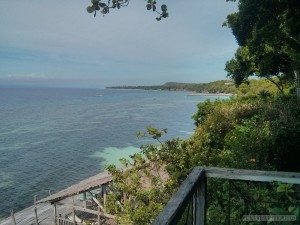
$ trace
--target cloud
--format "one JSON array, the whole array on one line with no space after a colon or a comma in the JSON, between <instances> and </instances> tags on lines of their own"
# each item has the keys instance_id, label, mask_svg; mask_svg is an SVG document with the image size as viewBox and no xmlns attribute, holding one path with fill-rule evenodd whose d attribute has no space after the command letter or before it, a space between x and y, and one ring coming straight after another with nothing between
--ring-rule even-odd
<instances>
[{"instance_id":1,"label":"cloud","mask_svg":"<svg viewBox=\"0 0 300 225\"><path fill-rule=\"evenodd\" d=\"M46 74L34 73L30 73L28 74L8 74L4 76L4 78L9 79L42 79L49 78Z\"/></svg>"},{"instance_id":2,"label":"cloud","mask_svg":"<svg viewBox=\"0 0 300 225\"><path fill-rule=\"evenodd\" d=\"M187 1L168 2L170 17L160 22L155 21L156 15L145 9L145 1L132 1L128 7L112 12L104 17L99 15L95 18L84 10L90 1L74 0L57 1L59 0L45 1L22 0L18 2L7 0L1 0L0 5L0 48L6 51L0 55L0 77L6 74L20 74L22 69L25 74L52 74L52 76L64 76L69 78L72 74L78 76L87 74L91 77L96 77L98 73L102 76L110 76L112 82L121 76L131 78L140 75L140 79L146 79L141 76L151 76L154 81L170 79L177 74L183 74L190 79L199 80L195 72L190 72L199 69L198 74L203 73L207 74L209 70L203 72L200 66L208 62L216 61L223 65L233 54L237 46L229 29L220 27L228 13L236 10L236 5L228 3L224 0L204 1L193 0ZM216 72L220 78L224 78L226 74L220 69ZM17 69L14 65L19 65Z\"/></svg>"}]
</instances>

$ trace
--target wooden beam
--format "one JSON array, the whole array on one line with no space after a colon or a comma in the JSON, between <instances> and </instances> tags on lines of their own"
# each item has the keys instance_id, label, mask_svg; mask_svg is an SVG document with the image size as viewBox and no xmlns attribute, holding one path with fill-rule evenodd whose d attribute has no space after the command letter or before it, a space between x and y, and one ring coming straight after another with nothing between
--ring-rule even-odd
<instances>
[{"instance_id":1,"label":"wooden beam","mask_svg":"<svg viewBox=\"0 0 300 225\"><path fill-rule=\"evenodd\" d=\"M101 196L102 194L104 208L105 208L106 202L107 187L108 183L104 183L106 184L102 184L101 187Z\"/></svg>"},{"instance_id":2,"label":"wooden beam","mask_svg":"<svg viewBox=\"0 0 300 225\"><path fill-rule=\"evenodd\" d=\"M71 220L61 217L56 218L58 219L58 225L74 225L74 224ZM76 225L83 225L83 223L76 222Z\"/></svg>"},{"instance_id":3,"label":"wooden beam","mask_svg":"<svg viewBox=\"0 0 300 225\"><path fill-rule=\"evenodd\" d=\"M15 221L14 211L12 209L11 213L11 217L13 224L14 225L16 225L16 219Z\"/></svg>"},{"instance_id":4,"label":"wooden beam","mask_svg":"<svg viewBox=\"0 0 300 225\"><path fill-rule=\"evenodd\" d=\"M232 180L243 180L247 181L268 182L279 182L295 184L300 184L300 173L288 172L267 171L253 170L236 169L228 168L222 168L206 167L205 170L206 177L213 178L220 178Z\"/></svg>"},{"instance_id":5,"label":"wooden beam","mask_svg":"<svg viewBox=\"0 0 300 225\"><path fill-rule=\"evenodd\" d=\"M55 203L58 205L67 207L71 208L75 208L77 210L91 213L92 214L98 215L98 212L97 211L85 208L83 208L83 207L70 204L68 204L57 202L59 203ZM108 218L114 219L117 218L113 215L106 213L102 212L102 215Z\"/></svg>"},{"instance_id":6,"label":"wooden beam","mask_svg":"<svg viewBox=\"0 0 300 225\"><path fill-rule=\"evenodd\" d=\"M87 192L83 192L83 198L84 204L84 208L87 208L86 193Z\"/></svg>"},{"instance_id":7,"label":"wooden beam","mask_svg":"<svg viewBox=\"0 0 300 225\"><path fill-rule=\"evenodd\" d=\"M36 194L34 197L34 209L35 219L36 225L40 224L38 222L37 208L36 205L37 200L36 202Z\"/></svg>"},{"instance_id":8,"label":"wooden beam","mask_svg":"<svg viewBox=\"0 0 300 225\"><path fill-rule=\"evenodd\" d=\"M193 198L193 225L205 225L206 223L206 199L207 201L206 194L207 182L206 178L203 178L199 185L197 185Z\"/></svg>"},{"instance_id":9,"label":"wooden beam","mask_svg":"<svg viewBox=\"0 0 300 225\"><path fill-rule=\"evenodd\" d=\"M175 224L179 220L182 213L182 212L195 191L196 187L203 181L204 177L205 177L203 168L199 167L195 167L193 170L180 186L178 190L172 197L167 204L164 209L158 216L152 224L153 225L170 225ZM199 195L201 194L200 192Z\"/></svg>"},{"instance_id":10,"label":"wooden beam","mask_svg":"<svg viewBox=\"0 0 300 225\"><path fill-rule=\"evenodd\" d=\"M90 194L93 201L100 207L103 212L104 210L104 208L100 203L93 195L89 190L89 194Z\"/></svg>"},{"instance_id":11,"label":"wooden beam","mask_svg":"<svg viewBox=\"0 0 300 225\"><path fill-rule=\"evenodd\" d=\"M100 207L98 207L98 225L101 225L100 210Z\"/></svg>"},{"instance_id":12,"label":"wooden beam","mask_svg":"<svg viewBox=\"0 0 300 225\"><path fill-rule=\"evenodd\" d=\"M110 174L106 171L98 174L92 177L86 179L65 189L58 192L38 201L37 203L48 203L50 202L52 204L68 197L69 197L80 194L84 192L98 188L103 184L108 183L113 179L112 175Z\"/></svg>"},{"instance_id":13,"label":"wooden beam","mask_svg":"<svg viewBox=\"0 0 300 225\"><path fill-rule=\"evenodd\" d=\"M55 203L54 206L54 225L57 225L57 208Z\"/></svg>"},{"instance_id":14,"label":"wooden beam","mask_svg":"<svg viewBox=\"0 0 300 225\"><path fill-rule=\"evenodd\" d=\"M72 220L74 224L75 225L76 223L76 218L75 220L76 216L75 211L75 207L73 207L72 212Z\"/></svg>"}]
</instances>

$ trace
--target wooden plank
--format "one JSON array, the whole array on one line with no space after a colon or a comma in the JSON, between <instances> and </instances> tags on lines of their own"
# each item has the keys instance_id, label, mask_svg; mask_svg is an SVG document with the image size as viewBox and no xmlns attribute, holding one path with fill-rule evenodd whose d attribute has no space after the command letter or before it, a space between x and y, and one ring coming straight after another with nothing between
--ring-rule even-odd
<instances>
[{"instance_id":1,"label":"wooden plank","mask_svg":"<svg viewBox=\"0 0 300 225\"><path fill-rule=\"evenodd\" d=\"M77 210L91 213L92 214L98 215L98 212L97 211L85 208L83 208L83 207L70 204L61 203L57 202L59 203L55 203L58 205L63 206L70 208L74 208L73 207ZM113 215L102 212L101 214L106 217L111 219L115 219L116 217Z\"/></svg>"},{"instance_id":2,"label":"wooden plank","mask_svg":"<svg viewBox=\"0 0 300 225\"><path fill-rule=\"evenodd\" d=\"M54 206L54 225L57 225L57 208L55 203Z\"/></svg>"},{"instance_id":3,"label":"wooden plank","mask_svg":"<svg viewBox=\"0 0 300 225\"><path fill-rule=\"evenodd\" d=\"M36 202L36 194L34 197L34 209L35 219L36 225L40 224L39 223L38 220L38 216Z\"/></svg>"},{"instance_id":4,"label":"wooden plank","mask_svg":"<svg viewBox=\"0 0 300 225\"><path fill-rule=\"evenodd\" d=\"M175 221L179 219L178 216L180 216L183 210L187 203L191 198L195 189L197 186L204 178L205 177L203 168L199 167L195 167L193 170L180 186L178 190L172 197L167 204L164 209L158 216L152 224L155 225L168 225L175 224Z\"/></svg>"},{"instance_id":5,"label":"wooden plank","mask_svg":"<svg viewBox=\"0 0 300 225\"><path fill-rule=\"evenodd\" d=\"M16 225L16 222L13 210L11 212L11 217L13 224L14 225Z\"/></svg>"},{"instance_id":6,"label":"wooden plank","mask_svg":"<svg viewBox=\"0 0 300 225\"><path fill-rule=\"evenodd\" d=\"M193 225L205 225L206 221L206 191L207 183L206 178L203 178L199 185L197 185L194 195L193 206Z\"/></svg>"},{"instance_id":7,"label":"wooden plank","mask_svg":"<svg viewBox=\"0 0 300 225\"><path fill-rule=\"evenodd\" d=\"M45 225L54 224L53 215L53 206L49 204L46 204L42 203L44 204L39 204L36 206L38 215L39 223L41 225ZM23 225L34 224L36 223L35 218L34 210L34 206L31 206L27 208L20 211L16 213L14 213L15 220L17 225ZM9 217L2 220L0 220L0 225L12 225L13 223L12 219L13 218Z\"/></svg>"},{"instance_id":8,"label":"wooden plank","mask_svg":"<svg viewBox=\"0 0 300 225\"><path fill-rule=\"evenodd\" d=\"M72 211L72 220L74 224L76 224L76 220L75 217L76 219L75 209L73 206Z\"/></svg>"},{"instance_id":9,"label":"wooden plank","mask_svg":"<svg viewBox=\"0 0 300 225\"><path fill-rule=\"evenodd\" d=\"M103 212L104 210L104 208L100 203L93 195L90 191L89 193L93 201L100 207Z\"/></svg>"},{"instance_id":10,"label":"wooden plank","mask_svg":"<svg viewBox=\"0 0 300 225\"><path fill-rule=\"evenodd\" d=\"M101 225L100 210L100 207L98 207L98 216L97 214L98 220L98 225Z\"/></svg>"},{"instance_id":11,"label":"wooden plank","mask_svg":"<svg viewBox=\"0 0 300 225\"><path fill-rule=\"evenodd\" d=\"M68 219L60 217L58 217L58 224L61 225L74 225L75 223ZM83 223L76 222L77 225L81 225Z\"/></svg>"},{"instance_id":12,"label":"wooden plank","mask_svg":"<svg viewBox=\"0 0 300 225\"><path fill-rule=\"evenodd\" d=\"M101 196L102 194L104 209L106 204L106 199L107 189L108 183L104 183L106 184L102 184L101 187Z\"/></svg>"},{"instance_id":13,"label":"wooden plank","mask_svg":"<svg viewBox=\"0 0 300 225\"><path fill-rule=\"evenodd\" d=\"M220 178L232 180L258 181L259 182L279 182L295 184L300 184L300 173L288 172L267 171L253 170L236 169L230 168L222 168L206 167L205 170L206 177L216 178Z\"/></svg>"},{"instance_id":14,"label":"wooden plank","mask_svg":"<svg viewBox=\"0 0 300 225\"><path fill-rule=\"evenodd\" d=\"M37 207L35 206L34 208L35 220L36 225L38 225L39 224L38 220Z\"/></svg>"},{"instance_id":15,"label":"wooden plank","mask_svg":"<svg viewBox=\"0 0 300 225\"><path fill-rule=\"evenodd\" d=\"M86 179L80 182L69 187L54 194L38 201L37 203L45 203L49 202L52 203L57 202L68 197L70 197L76 195L95 189L99 187L103 184L108 183L113 180L112 175L111 175L107 172L103 172L91 177Z\"/></svg>"},{"instance_id":16,"label":"wooden plank","mask_svg":"<svg viewBox=\"0 0 300 225\"><path fill-rule=\"evenodd\" d=\"M84 208L87 208L87 203L86 192L83 192L83 198L84 204Z\"/></svg>"}]
</instances>

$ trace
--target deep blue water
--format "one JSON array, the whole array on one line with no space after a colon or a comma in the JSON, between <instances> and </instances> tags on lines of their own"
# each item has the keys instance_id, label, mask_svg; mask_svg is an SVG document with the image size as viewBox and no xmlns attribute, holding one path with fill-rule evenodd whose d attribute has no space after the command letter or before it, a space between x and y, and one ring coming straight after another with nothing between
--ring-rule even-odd
<instances>
[{"instance_id":1,"label":"deep blue water","mask_svg":"<svg viewBox=\"0 0 300 225\"><path fill-rule=\"evenodd\" d=\"M83 179L103 171L105 163L117 161L120 156L130 154L146 142L136 139L136 132L145 130L149 124L157 128L168 128L168 133L165 139L178 136L184 138L188 137L194 129L193 121L190 116L196 112L196 106L198 102L203 101L207 97L193 96L187 96L186 92L153 91L137 90L78 89L32 88L0 88L0 216L6 216L13 209L17 211L32 204L34 195L39 199L49 194L49 190L53 193Z\"/></svg>"}]
</instances>

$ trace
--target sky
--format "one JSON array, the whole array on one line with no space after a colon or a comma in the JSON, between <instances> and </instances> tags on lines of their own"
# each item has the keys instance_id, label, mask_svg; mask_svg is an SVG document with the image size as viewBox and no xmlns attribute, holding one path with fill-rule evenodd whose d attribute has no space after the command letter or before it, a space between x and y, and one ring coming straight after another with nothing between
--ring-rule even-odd
<instances>
[{"instance_id":1,"label":"sky","mask_svg":"<svg viewBox=\"0 0 300 225\"><path fill-rule=\"evenodd\" d=\"M89 0L0 0L0 86L12 85L31 86L68 87L81 87L102 88L107 86L130 85L158 85L167 82L203 83L217 80L226 79L225 62L232 58L238 46L229 28L221 26L228 14L237 11L237 3L220 0L162 0L157 0L157 5L164 4L168 5L169 18L156 22L157 13L146 10L146 0L131 0L129 6L117 10L111 10L109 14L104 16L99 13L96 17L86 12L86 7L91 4Z\"/></svg>"}]
</instances>

